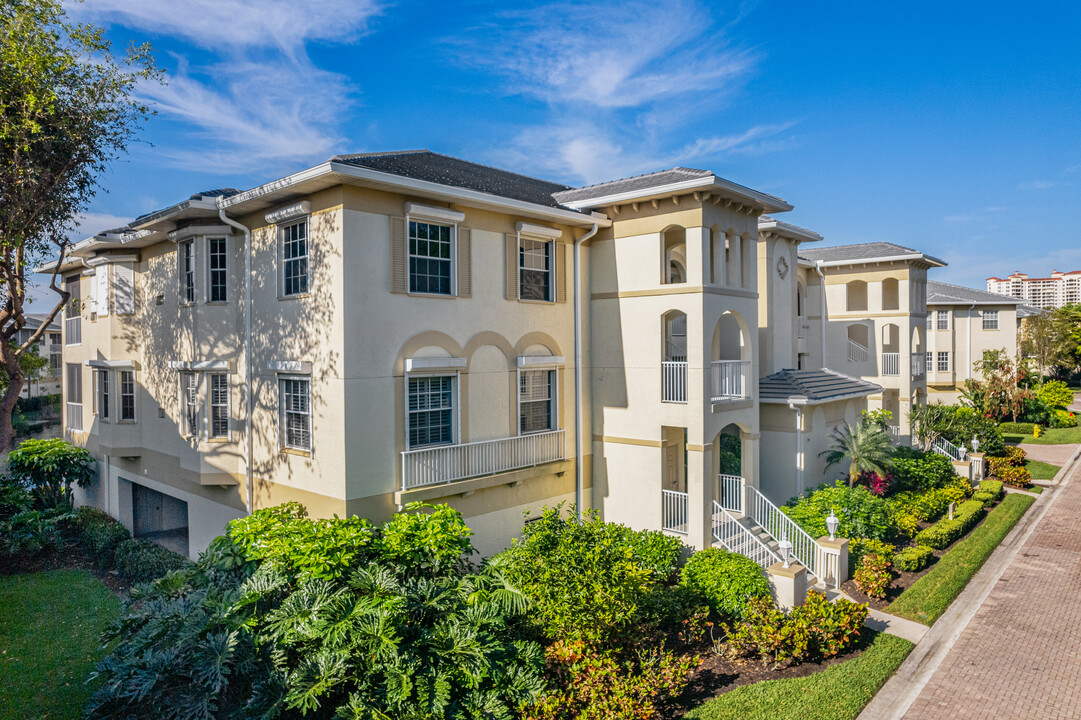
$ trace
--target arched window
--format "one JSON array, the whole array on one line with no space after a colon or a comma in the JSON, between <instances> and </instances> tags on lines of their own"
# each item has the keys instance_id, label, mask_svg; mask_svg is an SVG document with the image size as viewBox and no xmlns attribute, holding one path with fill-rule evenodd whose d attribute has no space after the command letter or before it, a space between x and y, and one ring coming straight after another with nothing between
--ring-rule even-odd
<instances>
[{"instance_id":1,"label":"arched window","mask_svg":"<svg viewBox=\"0 0 1081 720\"><path fill-rule=\"evenodd\" d=\"M676 226L666 229L662 235L663 253L663 284L683 283L687 282L686 232L684 228Z\"/></svg>"},{"instance_id":2,"label":"arched window","mask_svg":"<svg viewBox=\"0 0 1081 720\"><path fill-rule=\"evenodd\" d=\"M899 310L899 284L897 279L893 278L887 278L882 283L882 310Z\"/></svg>"},{"instance_id":3,"label":"arched window","mask_svg":"<svg viewBox=\"0 0 1081 720\"><path fill-rule=\"evenodd\" d=\"M857 311L865 311L868 309L867 300L867 282L860 280L854 280L846 284L846 310L850 312Z\"/></svg>"}]
</instances>

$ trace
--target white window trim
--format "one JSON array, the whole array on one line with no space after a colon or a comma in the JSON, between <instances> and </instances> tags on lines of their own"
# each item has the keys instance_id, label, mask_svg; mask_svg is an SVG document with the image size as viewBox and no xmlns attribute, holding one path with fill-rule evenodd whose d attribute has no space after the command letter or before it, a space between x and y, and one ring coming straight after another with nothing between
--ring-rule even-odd
<instances>
[{"instance_id":1,"label":"white window trim","mask_svg":"<svg viewBox=\"0 0 1081 720\"><path fill-rule=\"evenodd\" d=\"M950 331L950 315L949 311L943 310L938 310L936 316L936 324L935 326L938 331ZM945 327L942 326L942 318L946 319Z\"/></svg>"},{"instance_id":2,"label":"white window trim","mask_svg":"<svg viewBox=\"0 0 1081 720\"><path fill-rule=\"evenodd\" d=\"M520 437L558 430L560 426L559 417L559 399L560 375L559 368L555 361L564 359L553 357L519 357L515 385L516 407L515 435ZM521 389L521 375L523 371L542 371L556 374L552 380L550 376L551 409L550 424L548 429L524 433L521 428L521 412L522 408ZM536 362L522 362L530 360L544 360L549 361L544 363Z\"/></svg>"},{"instance_id":3,"label":"white window trim","mask_svg":"<svg viewBox=\"0 0 1081 720\"><path fill-rule=\"evenodd\" d=\"M981 330L995 331L1000 329L999 324L999 311L995 310L987 310L981 312ZM993 327L988 327L986 322L990 319L993 319Z\"/></svg>"},{"instance_id":4,"label":"white window trim","mask_svg":"<svg viewBox=\"0 0 1081 720\"><path fill-rule=\"evenodd\" d=\"M230 440L232 436L231 405L232 382L229 372L211 371L207 373L207 394L207 439L215 441ZM226 380L226 394L225 409L226 431L224 436L213 436L213 413L215 406L213 402L213 376L224 376ZM310 410L310 396L309 398L309 412Z\"/></svg>"},{"instance_id":5,"label":"white window trim","mask_svg":"<svg viewBox=\"0 0 1081 720\"><path fill-rule=\"evenodd\" d=\"M110 375L113 373L107 368L98 367L93 369L93 379L94 391L92 414L98 417L99 422L112 424L112 385ZM106 383L110 389L103 403L102 392L102 378L105 378ZM110 415L103 416L101 411L104 406Z\"/></svg>"},{"instance_id":6,"label":"white window trim","mask_svg":"<svg viewBox=\"0 0 1081 720\"><path fill-rule=\"evenodd\" d=\"M287 220L283 220L277 225L275 230L276 236L277 270L276 274L277 296L279 300L303 298L311 295L313 284L312 262L313 250L311 214L304 214L291 217ZM306 232L307 290L302 293L286 294L284 281L285 265L284 249L285 241L285 229L303 222L306 226Z\"/></svg>"},{"instance_id":7,"label":"white window trim","mask_svg":"<svg viewBox=\"0 0 1081 720\"><path fill-rule=\"evenodd\" d=\"M407 294L416 296L437 298L458 297L458 274L457 270L458 262L457 248L458 244L458 222L440 218L425 214L410 214L408 210L410 206L416 209L424 206L416 206L411 203L407 205L407 213L405 217L405 232L406 246L405 250L406 272L406 286ZM409 227L411 221L450 227L450 290L449 294L415 291L411 290L410 259L414 256L410 249L410 234ZM464 213L455 213L464 219ZM423 208L428 211L433 208Z\"/></svg>"},{"instance_id":8,"label":"white window trim","mask_svg":"<svg viewBox=\"0 0 1081 720\"><path fill-rule=\"evenodd\" d=\"M287 451L291 453L299 453L314 458L314 424L313 401L313 384L311 375L291 372L280 372L275 374L275 388L277 396L278 432L278 438L279 452ZM285 410L282 395L281 381L286 379L307 380L308 384L308 432L310 440L310 447L306 449L294 447L286 444L285 427Z\"/></svg>"},{"instance_id":9,"label":"white window trim","mask_svg":"<svg viewBox=\"0 0 1081 720\"><path fill-rule=\"evenodd\" d=\"M138 420L138 410L137 406L138 390L138 386L134 369L130 368L120 368L115 371L117 394L117 404L116 420L118 424L136 424ZM123 395L122 390L122 383L120 377L122 373L131 373L132 379L133 417L129 419L122 418Z\"/></svg>"},{"instance_id":10,"label":"white window trim","mask_svg":"<svg viewBox=\"0 0 1081 720\"><path fill-rule=\"evenodd\" d=\"M936 372L950 372L950 355L949 351L937 351L936 356ZM944 355L946 362L946 367L942 369L942 359Z\"/></svg>"},{"instance_id":11,"label":"white window trim","mask_svg":"<svg viewBox=\"0 0 1081 720\"><path fill-rule=\"evenodd\" d=\"M204 286L204 303L218 305L227 305L231 300L229 281L231 243L229 235L208 235L203 238L205 250L204 255L206 260L203 264ZM211 240L223 239L225 243L225 288L226 300L211 300Z\"/></svg>"},{"instance_id":12,"label":"white window trim","mask_svg":"<svg viewBox=\"0 0 1081 720\"><path fill-rule=\"evenodd\" d=\"M446 372L430 371L410 372L406 371L403 390L404 396L404 426L405 446L407 450L428 448L447 447L461 444L460 429L461 425L460 372ZM428 377L453 377L452 390L452 409L451 418L452 426L451 431L452 439L451 443L421 445L415 448L410 442L409 421L409 380Z\"/></svg>"},{"instance_id":13,"label":"white window trim","mask_svg":"<svg viewBox=\"0 0 1081 720\"><path fill-rule=\"evenodd\" d=\"M516 232L517 238L516 250L518 258L516 263L518 275L516 284L517 300L528 303L556 303L556 256L557 246L554 239L538 233L526 232L520 230ZM548 244L549 276L548 299L544 300L530 299L524 299L521 294L522 284L522 275L523 271L521 245L523 237L536 242L542 242Z\"/></svg>"},{"instance_id":14,"label":"white window trim","mask_svg":"<svg viewBox=\"0 0 1081 720\"><path fill-rule=\"evenodd\" d=\"M189 440L199 440L201 433L201 428L199 400L201 396L202 373L189 369L178 372L178 397L180 401L180 414L181 436ZM195 433L190 433L186 414L188 408L186 390L184 381L185 375L190 375L195 378L195 401L194 416Z\"/></svg>"}]
</instances>

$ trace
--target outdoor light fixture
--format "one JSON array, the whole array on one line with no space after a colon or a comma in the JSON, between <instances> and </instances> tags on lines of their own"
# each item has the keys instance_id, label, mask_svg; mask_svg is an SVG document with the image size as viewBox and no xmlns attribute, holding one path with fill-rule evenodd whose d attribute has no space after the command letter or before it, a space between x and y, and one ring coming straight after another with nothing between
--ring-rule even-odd
<instances>
[{"instance_id":1,"label":"outdoor light fixture","mask_svg":"<svg viewBox=\"0 0 1081 720\"><path fill-rule=\"evenodd\" d=\"M835 540L835 534L840 522L838 517L834 513L832 508L830 514L825 520L828 532L829 532L829 538L831 541Z\"/></svg>"},{"instance_id":2,"label":"outdoor light fixture","mask_svg":"<svg viewBox=\"0 0 1081 720\"><path fill-rule=\"evenodd\" d=\"M978 452L979 444L978 438L975 435L972 439L971 445L973 449L973 452Z\"/></svg>"},{"instance_id":3,"label":"outdoor light fixture","mask_svg":"<svg viewBox=\"0 0 1081 720\"><path fill-rule=\"evenodd\" d=\"M782 539L778 544L779 550L782 557L784 567L786 568L790 567L790 556L793 546L793 545L787 538L787 534L786 532Z\"/></svg>"}]
</instances>

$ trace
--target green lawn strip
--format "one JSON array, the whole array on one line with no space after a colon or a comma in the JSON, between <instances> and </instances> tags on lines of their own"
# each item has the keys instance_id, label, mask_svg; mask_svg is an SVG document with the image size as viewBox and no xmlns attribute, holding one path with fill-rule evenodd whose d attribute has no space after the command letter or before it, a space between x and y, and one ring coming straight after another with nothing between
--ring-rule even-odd
<instances>
[{"instance_id":1,"label":"green lawn strip","mask_svg":"<svg viewBox=\"0 0 1081 720\"><path fill-rule=\"evenodd\" d=\"M1060 469L1060 466L1034 460L1026 460L1026 467L1030 472L1032 478L1036 480L1050 480L1054 478Z\"/></svg>"},{"instance_id":2,"label":"green lawn strip","mask_svg":"<svg viewBox=\"0 0 1081 720\"><path fill-rule=\"evenodd\" d=\"M93 689L84 683L100 653L99 648L102 631L120 614L120 601L100 582L85 570L60 570L29 574L0 576L0 689L0 717L46 719L77 718Z\"/></svg>"},{"instance_id":3,"label":"green lawn strip","mask_svg":"<svg viewBox=\"0 0 1081 720\"><path fill-rule=\"evenodd\" d=\"M1010 494L990 512L984 522L944 554L930 571L918 580L885 609L890 613L929 625L933 624L945 611L1036 498L1028 495Z\"/></svg>"},{"instance_id":4,"label":"green lawn strip","mask_svg":"<svg viewBox=\"0 0 1081 720\"><path fill-rule=\"evenodd\" d=\"M870 646L856 658L829 667L822 671L806 677L772 680L737 688L690 711L685 717L706 720L850 720L857 717L864 707L903 661L914 646L910 641L880 632Z\"/></svg>"},{"instance_id":5,"label":"green lawn strip","mask_svg":"<svg viewBox=\"0 0 1081 720\"><path fill-rule=\"evenodd\" d=\"M1037 494L1043 493L1043 487L1035 484L1030 484L1030 486L1026 488L1020 488L1021 491Z\"/></svg>"},{"instance_id":6,"label":"green lawn strip","mask_svg":"<svg viewBox=\"0 0 1081 720\"><path fill-rule=\"evenodd\" d=\"M1051 428L1041 431L1040 438L1035 438L1030 434L1025 435L1013 433L1004 433L1003 437L1006 443L1017 444L1021 443L1039 445L1081 444L1081 425L1070 428Z\"/></svg>"}]
</instances>

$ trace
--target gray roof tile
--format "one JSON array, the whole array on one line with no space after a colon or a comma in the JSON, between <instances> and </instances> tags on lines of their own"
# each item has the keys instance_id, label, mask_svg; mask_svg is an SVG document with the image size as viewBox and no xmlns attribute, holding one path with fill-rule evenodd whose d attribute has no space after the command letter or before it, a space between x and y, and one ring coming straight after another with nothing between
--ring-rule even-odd
<instances>
[{"instance_id":1,"label":"gray roof tile","mask_svg":"<svg viewBox=\"0 0 1081 720\"><path fill-rule=\"evenodd\" d=\"M1007 304L1020 305L1024 301L1014 297L936 281L927 281L927 305L979 304Z\"/></svg>"},{"instance_id":2,"label":"gray roof tile","mask_svg":"<svg viewBox=\"0 0 1081 720\"><path fill-rule=\"evenodd\" d=\"M817 404L847 397L870 395L882 391L881 386L861 379L845 375L829 369L797 370L786 369L760 379L760 400L764 402L793 402L803 404Z\"/></svg>"},{"instance_id":3,"label":"gray roof tile","mask_svg":"<svg viewBox=\"0 0 1081 720\"><path fill-rule=\"evenodd\" d=\"M820 260L824 262L843 260L871 260L876 258L891 257L902 255L922 255L920 251L886 242L874 242L868 243L800 249L800 256L812 260Z\"/></svg>"},{"instance_id":4,"label":"gray roof tile","mask_svg":"<svg viewBox=\"0 0 1081 720\"><path fill-rule=\"evenodd\" d=\"M605 182L580 188L568 189L555 193L555 198L562 203L574 202L666 185L698 178L712 177L713 173L707 170L679 167Z\"/></svg>"}]
</instances>

